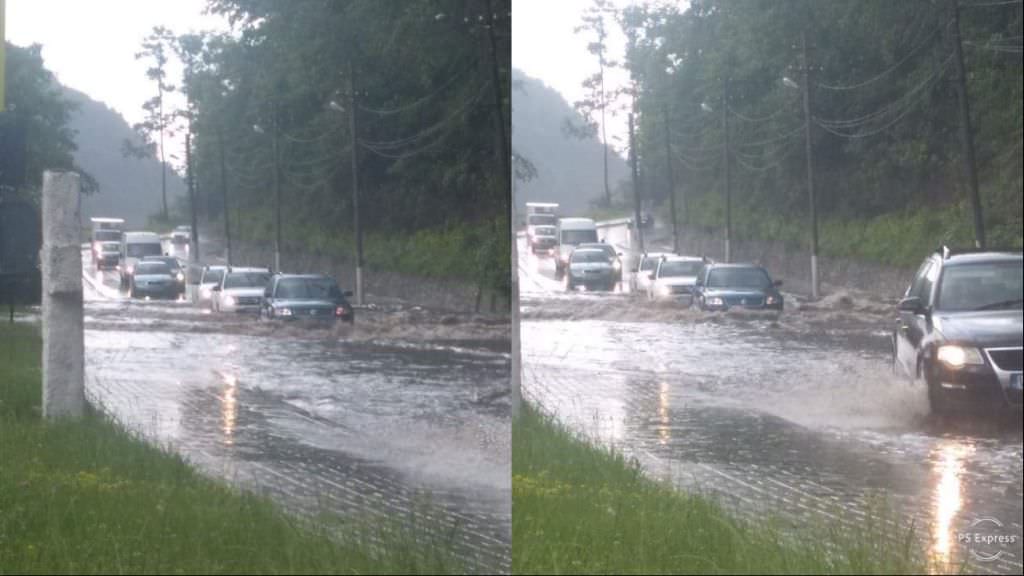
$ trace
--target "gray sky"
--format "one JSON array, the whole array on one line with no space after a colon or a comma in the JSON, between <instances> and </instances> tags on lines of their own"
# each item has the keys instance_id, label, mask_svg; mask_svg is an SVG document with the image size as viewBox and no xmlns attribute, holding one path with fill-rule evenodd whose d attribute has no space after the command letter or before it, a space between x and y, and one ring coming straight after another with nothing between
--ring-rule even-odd
<instances>
[{"instance_id":1,"label":"gray sky","mask_svg":"<svg viewBox=\"0 0 1024 576\"><path fill-rule=\"evenodd\" d=\"M563 95L570 104L584 96L583 79L598 71L596 57L587 52L586 45L594 38L590 33L575 34L573 29L581 23L581 17L592 0L513 0L513 26L512 63L514 67L543 82ZM619 151L627 141L627 116L608 117L608 139ZM610 22L608 33L609 54L606 59L621 61L624 52L625 38L616 22ZM610 91L628 83L629 75L621 70L612 70L606 76L606 89ZM636 4L639 0L613 0L613 4L622 7Z\"/></svg>"},{"instance_id":2,"label":"gray sky","mask_svg":"<svg viewBox=\"0 0 1024 576\"><path fill-rule=\"evenodd\" d=\"M146 63L134 59L144 37L157 25L163 25L178 34L192 30L229 29L226 20L212 15L204 15L205 0L6 0L6 33L8 41L21 47L35 43L42 44L45 64L63 84L85 93L121 113L130 124L142 120L142 103L155 94L153 84L145 78ZM171 70L171 83L178 84L180 80L180 65ZM183 142L173 142L168 145L168 154L176 151L183 146Z\"/></svg>"}]
</instances>

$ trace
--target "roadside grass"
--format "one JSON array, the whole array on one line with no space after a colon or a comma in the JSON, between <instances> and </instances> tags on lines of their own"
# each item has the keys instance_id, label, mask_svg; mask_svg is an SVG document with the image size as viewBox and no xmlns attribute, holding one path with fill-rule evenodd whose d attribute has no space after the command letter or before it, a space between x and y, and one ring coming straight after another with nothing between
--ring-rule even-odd
<instances>
[{"instance_id":1,"label":"roadside grass","mask_svg":"<svg viewBox=\"0 0 1024 576\"><path fill-rule=\"evenodd\" d=\"M0 325L0 574L101 573L135 574L168 573L249 574L253 573L440 574L464 572L445 542L428 543L394 522L369 525L363 521L324 516L317 521L289 515L268 499L202 476L178 456L149 445L94 411L80 421L43 422L40 417L41 343L37 325Z\"/></svg>"},{"instance_id":2,"label":"roadside grass","mask_svg":"<svg viewBox=\"0 0 1024 576\"><path fill-rule=\"evenodd\" d=\"M760 518L754 523L733 518L709 499L684 493L650 479L620 453L592 445L526 403L513 425L513 573L646 574L716 573L773 574L882 574L927 573L928 564L912 529L888 529L883 517L876 523L869 518L853 528L824 525L802 527L795 533L773 518Z\"/></svg>"}]
</instances>

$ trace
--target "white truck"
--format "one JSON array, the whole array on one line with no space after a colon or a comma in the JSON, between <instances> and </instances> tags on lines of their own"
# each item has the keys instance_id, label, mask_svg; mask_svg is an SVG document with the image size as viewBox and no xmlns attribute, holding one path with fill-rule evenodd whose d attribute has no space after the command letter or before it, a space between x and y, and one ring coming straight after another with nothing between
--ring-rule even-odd
<instances>
[{"instance_id":1,"label":"white truck","mask_svg":"<svg viewBox=\"0 0 1024 576\"><path fill-rule=\"evenodd\" d=\"M527 202L527 241L533 253L550 253L557 243L556 232L558 203Z\"/></svg>"},{"instance_id":2,"label":"white truck","mask_svg":"<svg viewBox=\"0 0 1024 576\"><path fill-rule=\"evenodd\" d=\"M90 245L93 264L98 271L104 268L115 268L119 261L119 250L124 220L119 218L94 217L90 219L92 228L90 238Z\"/></svg>"},{"instance_id":3,"label":"white truck","mask_svg":"<svg viewBox=\"0 0 1024 576\"><path fill-rule=\"evenodd\" d=\"M589 218L560 218L557 224L556 278L560 279L564 276L571 254L579 244L588 243L598 243L598 236L595 221Z\"/></svg>"},{"instance_id":4,"label":"white truck","mask_svg":"<svg viewBox=\"0 0 1024 576\"><path fill-rule=\"evenodd\" d=\"M122 289L127 289L131 284L131 280L137 262L147 256L158 256L163 255L161 240L158 234L151 232L140 231L138 232L124 232L121 237L120 250L120 263L118 267L120 274L120 284Z\"/></svg>"}]
</instances>

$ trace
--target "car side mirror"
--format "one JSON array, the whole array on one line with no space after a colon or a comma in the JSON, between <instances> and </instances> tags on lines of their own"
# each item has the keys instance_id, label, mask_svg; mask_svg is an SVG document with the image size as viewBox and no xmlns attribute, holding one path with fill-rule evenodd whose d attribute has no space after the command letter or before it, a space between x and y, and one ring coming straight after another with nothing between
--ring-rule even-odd
<instances>
[{"instance_id":1,"label":"car side mirror","mask_svg":"<svg viewBox=\"0 0 1024 576\"><path fill-rule=\"evenodd\" d=\"M925 311L925 307L922 301L919 297L908 297L901 300L898 305L898 310L905 312L910 312L914 314L923 314Z\"/></svg>"},{"instance_id":2,"label":"car side mirror","mask_svg":"<svg viewBox=\"0 0 1024 576\"><path fill-rule=\"evenodd\" d=\"M351 298L353 296L353 292L350 290L345 290L347 291L343 291L343 296L347 298Z\"/></svg>"},{"instance_id":3,"label":"car side mirror","mask_svg":"<svg viewBox=\"0 0 1024 576\"><path fill-rule=\"evenodd\" d=\"M780 287L783 285L783 281L781 280L775 280L772 284L776 287Z\"/></svg>"}]
</instances>

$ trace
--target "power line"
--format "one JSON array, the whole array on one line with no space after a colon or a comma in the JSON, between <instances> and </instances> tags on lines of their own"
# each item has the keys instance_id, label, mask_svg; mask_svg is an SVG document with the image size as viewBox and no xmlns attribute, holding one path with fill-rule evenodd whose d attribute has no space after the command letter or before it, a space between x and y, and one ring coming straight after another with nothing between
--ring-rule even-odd
<instances>
[{"instance_id":1,"label":"power line","mask_svg":"<svg viewBox=\"0 0 1024 576\"><path fill-rule=\"evenodd\" d=\"M733 115L741 120L753 123L758 123L767 121L773 119L783 112L790 108L790 104L785 104L774 112L768 115L760 117L752 117L746 116L738 112L730 106L728 108Z\"/></svg>"},{"instance_id":2,"label":"power line","mask_svg":"<svg viewBox=\"0 0 1024 576\"><path fill-rule=\"evenodd\" d=\"M871 84L880 80L890 74L901 66L917 53L920 49L930 44L932 40L942 29L950 24L953 20L949 20L934 29L926 38L925 40L913 48L902 58L890 67L873 77L858 83L846 85L831 85L818 82L815 85L820 88L837 91L845 91L857 89Z\"/></svg>"},{"instance_id":3,"label":"power line","mask_svg":"<svg viewBox=\"0 0 1024 576\"><path fill-rule=\"evenodd\" d=\"M752 147L761 146L789 138L803 131L806 124L802 123L801 125L788 132L780 134L774 137L760 141L750 142L737 145L740 147Z\"/></svg>"},{"instance_id":4,"label":"power line","mask_svg":"<svg viewBox=\"0 0 1024 576\"><path fill-rule=\"evenodd\" d=\"M407 104L388 109L382 108L373 108L360 104L359 108L364 111L382 116L387 116L397 114L416 107L428 101L436 96L469 70L476 66L478 59L473 57L470 63L445 81L433 91L422 97L414 101Z\"/></svg>"},{"instance_id":5,"label":"power line","mask_svg":"<svg viewBox=\"0 0 1024 576\"><path fill-rule=\"evenodd\" d=\"M799 150L799 146L790 146L788 150L782 155L777 158L776 161L768 165L762 166L755 166L750 164L739 155L738 154L735 158L739 164L752 171L759 172L764 172L780 166L788 157L792 155L794 151Z\"/></svg>"},{"instance_id":6,"label":"power line","mask_svg":"<svg viewBox=\"0 0 1024 576\"><path fill-rule=\"evenodd\" d=\"M837 129L844 128L854 128L865 125L890 113L896 112L902 106L911 107L910 100L932 82L943 74L955 54L950 54L942 64L926 78L912 89L881 109L859 117L848 119L833 119L815 118L815 123L824 126L829 126Z\"/></svg>"},{"instance_id":7,"label":"power line","mask_svg":"<svg viewBox=\"0 0 1024 576\"><path fill-rule=\"evenodd\" d=\"M984 7L999 6L1017 4L1021 4L1023 0L997 0L997 1L974 3L966 3L959 5L964 8L979 7Z\"/></svg>"},{"instance_id":8,"label":"power line","mask_svg":"<svg viewBox=\"0 0 1024 576\"><path fill-rule=\"evenodd\" d=\"M459 116L468 108L479 100L483 95L491 83L489 81L483 83L477 94L462 104L451 114L437 123L424 129L417 133L407 137L388 141L373 141L360 139L360 144L371 149L389 149L394 150L414 144L425 137L442 129L455 118Z\"/></svg>"}]
</instances>

